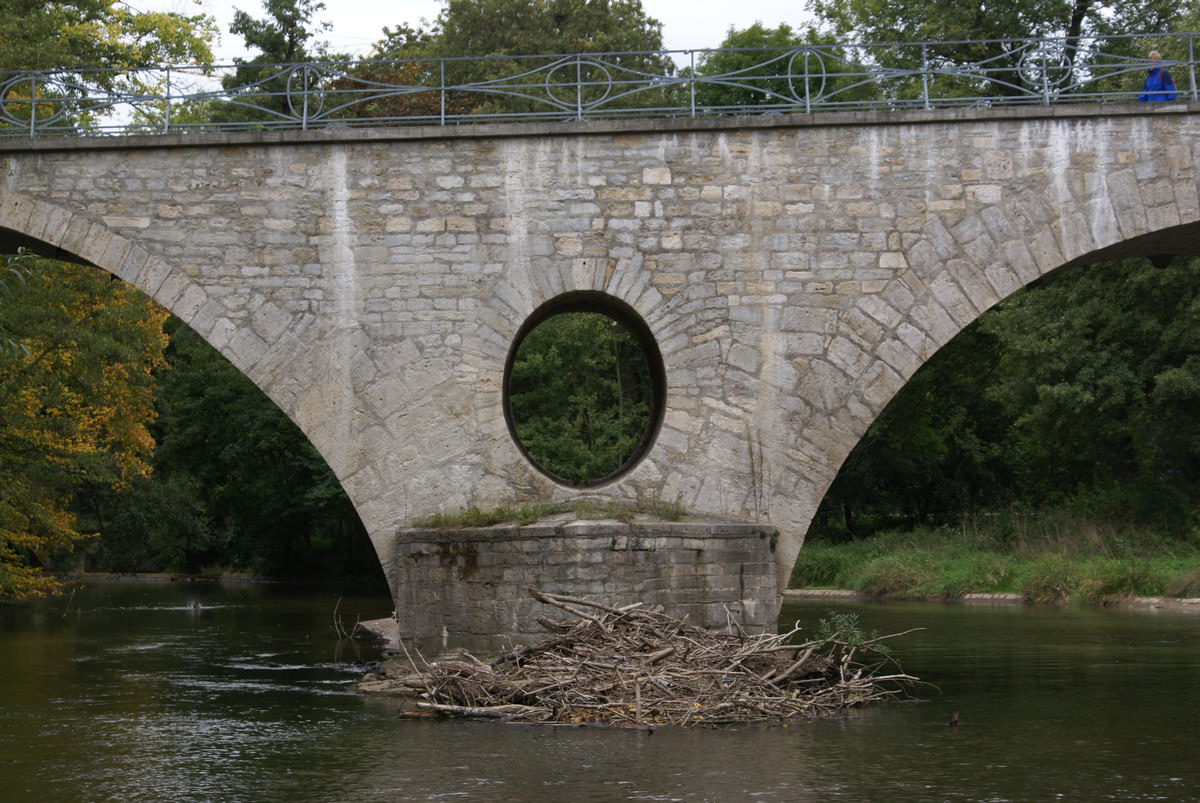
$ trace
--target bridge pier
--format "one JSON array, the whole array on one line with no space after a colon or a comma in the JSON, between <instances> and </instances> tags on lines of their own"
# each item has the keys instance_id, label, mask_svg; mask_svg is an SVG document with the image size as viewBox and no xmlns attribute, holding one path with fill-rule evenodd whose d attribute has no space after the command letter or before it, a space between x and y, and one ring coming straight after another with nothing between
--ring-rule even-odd
<instances>
[{"instance_id":1,"label":"bridge pier","mask_svg":"<svg viewBox=\"0 0 1200 803\"><path fill-rule=\"evenodd\" d=\"M532 524L454 529L404 529L397 534L393 560L384 567L396 600L399 636L429 657L451 649L484 652L545 639L550 632L537 623L538 615L560 621L569 615L531 599L526 587L618 606L640 603L701 626L718 629L741 628L750 632L774 632L778 613L774 529L760 524L720 521L653 521L575 520L571 516Z\"/></svg>"}]
</instances>

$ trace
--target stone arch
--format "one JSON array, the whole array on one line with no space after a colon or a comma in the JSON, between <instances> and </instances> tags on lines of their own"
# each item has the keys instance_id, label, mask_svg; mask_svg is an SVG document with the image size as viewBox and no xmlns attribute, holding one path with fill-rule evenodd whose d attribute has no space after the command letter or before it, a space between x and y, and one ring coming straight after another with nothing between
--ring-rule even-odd
<instances>
[{"instance_id":1,"label":"stone arch","mask_svg":"<svg viewBox=\"0 0 1200 803\"><path fill-rule=\"evenodd\" d=\"M261 379L262 375L258 361L271 346L253 333L241 330L214 311L215 303L206 287L186 273L165 263L136 242L81 214L35 199L0 190L0 243L10 250L23 246L39 254L93 266L112 274L143 292L183 321L279 404Z\"/></svg>"},{"instance_id":2,"label":"stone arch","mask_svg":"<svg viewBox=\"0 0 1200 803\"><path fill-rule=\"evenodd\" d=\"M880 299L865 296L845 315L865 317L875 329L870 351L878 357L861 375L862 396L853 416L855 437L838 441L836 450L827 454L829 472L805 515L808 523L844 460L887 404L920 367L967 326L1000 301L1041 278L1061 270L1080 269L1099 262L1141 257L1156 261L1182 257L1200 257L1200 186L1188 175L1176 183L1171 196L1183 200L1184 212L1159 216L1174 223L1148 232L1145 209L1127 208L1125 216L1097 229L1077 218L1075 236L1064 241L1049 234L1061 221L1048 216L1040 226L1016 231L1001 219L999 228L1014 239L975 250L963 245L938 252L925 242L906 256L910 264L896 279L890 293L907 301L907 309L894 307ZM784 534L780 539L779 587L783 589L802 544ZM988 227L982 219L998 220L986 210L973 220L963 219L956 228L977 232L976 246ZM1037 259L1027 242L1054 243ZM979 259L1011 258L1010 264L982 267ZM940 219L929 226L937 235L948 235L949 229ZM1124 239L1121 230L1143 232Z\"/></svg>"},{"instance_id":3,"label":"stone arch","mask_svg":"<svg viewBox=\"0 0 1200 803\"><path fill-rule=\"evenodd\" d=\"M0 229L9 233L0 239L9 251L22 246L41 254L89 265L105 270L140 290L190 325L195 314L207 299L207 293L180 273L164 265L132 241L83 216L45 202L0 190ZM212 333L199 332L208 341Z\"/></svg>"},{"instance_id":4,"label":"stone arch","mask_svg":"<svg viewBox=\"0 0 1200 803\"><path fill-rule=\"evenodd\" d=\"M294 402L304 377L292 383L272 381L281 364L304 365L314 359L297 353L297 340L282 337L286 330L301 336L308 323L280 310L270 299L261 295L252 302L254 317L266 323L253 327L234 322L203 281L156 256L139 243L86 216L45 201L0 189L0 244L9 250L22 246L44 256L70 260L109 272L146 294L182 320L248 378L296 422L328 461L327 445L313 438L312 422L302 419ZM336 464L330 463L345 486L345 481ZM320 392L309 384L305 390Z\"/></svg>"},{"instance_id":5,"label":"stone arch","mask_svg":"<svg viewBox=\"0 0 1200 803\"><path fill-rule=\"evenodd\" d=\"M263 356L269 345L257 342L254 333L239 329L226 319L212 313L215 302L206 288L183 272L166 264L137 243L84 216L42 201L25 197L0 189L0 246L6 254L24 247L39 255L90 266L109 273L141 291L180 319L256 385L299 426L311 443L313 435L282 404L263 380L262 364L247 360L247 355ZM339 481L345 487L344 479L334 468Z\"/></svg>"}]
</instances>

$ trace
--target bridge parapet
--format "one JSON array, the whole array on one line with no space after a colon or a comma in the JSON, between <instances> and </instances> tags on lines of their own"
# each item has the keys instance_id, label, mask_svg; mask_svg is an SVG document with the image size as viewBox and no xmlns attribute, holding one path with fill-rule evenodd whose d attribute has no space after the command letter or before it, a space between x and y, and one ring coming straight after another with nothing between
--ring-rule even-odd
<instances>
[{"instance_id":1,"label":"bridge parapet","mask_svg":"<svg viewBox=\"0 0 1200 803\"><path fill-rule=\"evenodd\" d=\"M190 65L79 71L42 71L0 74L0 137L23 137L205 133L221 131L411 126L634 118L701 118L718 116L991 107L1132 101L1138 97L1153 47L1168 54L1162 64L1177 77L1180 99L1197 100L1198 95L1196 33L1110 36L1088 41L1060 36L963 42L837 43L751 50L710 49L286 64L273 65L276 72L250 85L228 88L221 84L238 66ZM178 112L195 105L212 110L206 120ZM984 54L976 61L961 61L965 52ZM712 68L726 62L738 65L732 72ZM81 109L93 122L79 125Z\"/></svg>"}]
</instances>

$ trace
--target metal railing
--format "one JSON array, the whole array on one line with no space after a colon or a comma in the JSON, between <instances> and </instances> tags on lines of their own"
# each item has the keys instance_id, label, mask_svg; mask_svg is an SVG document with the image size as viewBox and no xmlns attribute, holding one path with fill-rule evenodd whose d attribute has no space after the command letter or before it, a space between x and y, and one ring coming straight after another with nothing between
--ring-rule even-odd
<instances>
[{"instance_id":1,"label":"metal railing","mask_svg":"<svg viewBox=\"0 0 1200 803\"><path fill-rule=\"evenodd\" d=\"M184 66L0 73L0 137L160 134L221 131L415 125L454 125L489 122L566 121L643 117L689 117L1128 101L1136 99L1151 63L1146 54L1153 48L1165 54L1162 64L1174 76L1180 99L1197 100L1195 32L1134 37L1112 37L1090 42L1057 38L874 44L828 44L761 50L725 49L452 59L374 60L276 65Z\"/></svg>"}]
</instances>

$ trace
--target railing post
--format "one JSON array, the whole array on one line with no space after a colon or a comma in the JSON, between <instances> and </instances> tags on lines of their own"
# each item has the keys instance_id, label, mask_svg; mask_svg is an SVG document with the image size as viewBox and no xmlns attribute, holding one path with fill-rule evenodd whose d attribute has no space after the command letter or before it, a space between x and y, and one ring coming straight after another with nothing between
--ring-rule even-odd
<instances>
[{"instance_id":1,"label":"railing post","mask_svg":"<svg viewBox=\"0 0 1200 803\"><path fill-rule=\"evenodd\" d=\"M303 94L303 98L301 122L301 131L307 130L309 96L308 87L309 71L305 68L303 71L303 82L302 86Z\"/></svg>"},{"instance_id":2,"label":"railing post","mask_svg":"<svg viewBox=\"0 0 1200 803\"><path fill-rule=\"evenodd\" d=\"M583 121L582 108L582 68L580 55L576 54L574 58L576 63L576 94L577 98L576 113L576 121Z\"/></svg>"},{"instance_id":3,"label":"railing post","mask_svg":"<svg viewBox=\"0 0 1200 803\"><path fill-rule=\"evenodd\" d=\"M445 62L444 58L439 58L438 62L439 68L439 100L440 104L439 119L439 123L442 127L446 125L446 95L445 72Z\"/></svg>"},{"instance_id":4,"label":"railing post","mask_svg":"<svg viewBox=\"0 0 1200 803\"><path fill-rule=\"evenodd\" d=\"M30 73L30 121L29 134L30 138L36 138L36 74Z\"/></svg>"},{"instance_id":5,"label":"railing post","mask_svg":"<svg viewBox=\"0 0 1200 803\"><path fill-rule=\"evenodd\" d=\"M1189 67L1191 90L1191 100L1197 100L1197 87L1194 44L1195 44L1195 34L1188 34L1189 56Z\"/></svg>"},{"instance_id":6,"label":"railing post","mask_svg":"<svg viewBox=\"0 0 1200 803\"><path fill-rule=\"evenodd\" d=\"M928 58L928 45L923 43L922 46L922 72L923 94L923 107L927 110L932 108L929 96L929 81Z\"/></svg>"},{"instance_id":7,"label":"railing post","mask_svg":"<svg viewBox=\"0 0 1200 803\"><path fill-rule=\"evenodd\" d=\"M1050 105L1050 95L1048 75L1047 47L1046 40L1042 38L1040 48L1042 67L1042 79L1043 105Z\"/></svg>"},{"instance_id":8,"label":"railing post","mask_svg":"<svg viewBox=\"0 0 1200 803\"><path fill-rule=\"evenodd\" d=\"M171 93L171 70L168 66L166 70L166 96L164 100L164 116L163 133L166 134L170 132Z\"/></svg>"},{"instance_id":9,"label":"railing post","mask_svg":"<svg viewBox=\"0 0 1200 803\"><path fill-rule=\"evenodd\" d=\"M805 114L812 114L812 99L811 95L812 89L812 84L809 66L810 62L809 51L806 50L804 54L804 78L805 100Z\"/></svg>"},{"instance_id":10,"label":"railing post","mask_svg":"<svg viewBox=\"0 0 1200 803\"><path fill-rule=\"evenodd\" d=\"M690 116L695 119L696 115L696 79L695 56L695 51L688 51L689 55L691 80L689 83L690 107Z\"/></svg>"}]
</instances>

